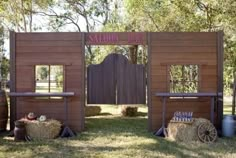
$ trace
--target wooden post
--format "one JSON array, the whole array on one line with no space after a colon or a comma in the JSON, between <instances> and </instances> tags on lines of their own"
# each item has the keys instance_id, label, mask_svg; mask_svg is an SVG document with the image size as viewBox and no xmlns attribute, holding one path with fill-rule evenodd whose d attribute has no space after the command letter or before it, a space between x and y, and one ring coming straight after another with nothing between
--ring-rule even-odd
<instances>
[{"instance_id":1,"label":"wooden post","mask_svg":"<svg viewBox=\"0 0 236 158\"><path fill-rule=\"evenodd\" d=\"M82 86L81 93L81 106L80 104L81 111L80 109L81 113L81 130L84 130L85 126L85 111L84 113L85 109L85 83L86 85L85 79L86 67L85 63L86 65L85 60L85 33L81 33L82 36L81 41L82 43L81 48L82 46L81 51L82 55L81 53L82 59L81 57L82 62L81 65L82 63L81 70L82 68L82 73L81 80L82 78L81 85L82 83L81 88Z\"/></svg>"},{"instance_id":2,"label":"wooden post","mask_svg":"<svg viewBox=\"0 0 236 158\"><path fill-rule=\"evenodd\" d=\"M215 97L212 96L211 99L211 114L210 119L212 124L214 124L214 111L215 101Z\"/></svg>"},{"instance_id":3,"label":"wooden post","mask_svg":"<svg viewBox=\"0 0 236 158\"><path fill-rule=\"evenodd\" d=\"M16 33L14 31L10 31L10 92L16 92L16 51ZM14 128L14 122L16 119L16 99L15 97L11 97L10 102L10 130L13 130Z\"/></svg>"},{"instance_id":4,"label":"wooden post","mask_svg":"<svg viewBox=\"0 0 236 158\"><path fill-rule=\"evenodd\" d=\"M217 92L223 94L223 63L224 58L223 41L223 31L221 31L217 33L217 65L218 66L217 71L218 69L217 76L218 76L217 83ZM223 95L222 96L218 96L217 105L217 125L218 125L217 129L220 130L222 129L223 110Z\"/></svg>"},{"instance_id":5,"label":"wooden post","mask_svg":"<svg viewBox=\"0 0 236 158\"><path fill-rule=\"evenodd\" d=\"M232 107L232 115L235 115L235 104L236 90L236 74L234 74L234 79L233 90L233 94Z\"/></svg>"},{"instance_id":6,"label":"wooden post","mask_svg":"<svg viewBox=\"0 0 236 158\"><path fill-rule=\"evenodd\" d=\"M151 54L152 56L151 49L151 33L147 33L147 38L148 42L147 40L148 50L147 49L148 53L147 51L148 58L147 69L147 95L148 99L147 97L148 101L147 99L148 111L148 130L150 131L154 130L152 128L152 107L151 96L152 98L151 93Z\"/></svg>"}]
</instances>

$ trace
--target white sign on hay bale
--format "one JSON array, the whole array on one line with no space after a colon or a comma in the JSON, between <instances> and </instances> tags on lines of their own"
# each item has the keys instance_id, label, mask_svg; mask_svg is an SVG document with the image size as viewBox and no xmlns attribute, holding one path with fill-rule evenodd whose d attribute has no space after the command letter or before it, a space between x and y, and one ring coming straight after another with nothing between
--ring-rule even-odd
<instances>
[{"instance_id":1,"label":"white sign on hay bale","mask_svg":"<svg viewBox=\"0 0 236 158\"><path fill-rule=\"evenodd\" d=\"M198 135L198 128L200 124L205 123L210 123L210 121L206 119L202 118L194 118L192 124L182 123L171 122L168 124L167 131L167 139L177 141L185 142L196 141L200 141Z\"/></svg>"}]
</instances>

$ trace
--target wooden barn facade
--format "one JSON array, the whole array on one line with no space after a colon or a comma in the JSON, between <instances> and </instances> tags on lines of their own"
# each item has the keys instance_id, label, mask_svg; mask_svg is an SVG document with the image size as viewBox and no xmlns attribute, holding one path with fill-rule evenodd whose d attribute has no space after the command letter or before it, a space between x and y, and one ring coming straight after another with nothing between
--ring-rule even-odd
<instances>
[{"instance_id":1,"label":"wooden barn facade","mask_svg":"<svg viewBox=\"0 0 236 158\"><path fill-rule=\"evenodd\" d=\"M192 111L195 117L202 117L210 119L212 113L214 113L214 124L220 128L223 114L223 101L222 97L223 89L223 32L175 32L171 33L165 32L135 33L137 32L93 33L81 33L77 32L63 33L19 33L11 32L10 37L11 83L10 94L12 94L10 111L11 128L14 128L14 121L23 117L30 112L34 112L38 115L42 114L65 122L65 103L63 97L68 97L68 125L75 131L79 132L84 130L85 118L84 112L85 100L85 75L86 71L85 60L85 45L147 45L148 49L147 84L148 126L150 131L155 131L161 127L162 123L163 110L162 106L163 97L156 95L158 93L202 93L200 94L208 93L215 94L213 107L211 102L212 98L207 96L199 97L168 97L166 101L165 118L167 122L170 119L175 111ZM35 73L41 65L48 71L47 78L49 87L52 85L50 78L56 78L50 74L56 71L52 68L59 66L62 77L60 88L61 96L56 99L51 96L38 98L37 84L40 85L40 80ZM183 79L178 81L172 77L177 69L184 77L185 70L189 75L188 67L195 70L194 80ZM191 92L184 90L184 85L188 85L195 87ZM183 84L183 90L176 90L176 86L180 87L178 84ZM70 97L62 94L67 92L74 93ZM54 93L53 88L47 90L47 94Z\"/></svg>"},{"instance_id":2,"label":"wooden barn facade","mask_svg":"<svg viewBox=\"0 0 236 158\"><path fill-rule=\"evenodd\" d=\"M150 92L149 97L149 123L150 130L156 130L161 126L162 112L162 97L158 97L154 95L155 93L166 92L170 92L170 67L173 65L198 65L197 93L218 93L223 93L223 36L222 32L210 33L204 32L206 33L151 33L149 39L149 83L148 87ZM201 117L210 119L211 113L211 97L196 97L183 99L179 98L171 98L171 97L166 100L166 116L167 120L172 119L174 111L192 111L195 118L196 117ZM223 114L223 103L222 96L217 96L214 106L214 124L220 128Z\"/></svg>"}]
</instances>

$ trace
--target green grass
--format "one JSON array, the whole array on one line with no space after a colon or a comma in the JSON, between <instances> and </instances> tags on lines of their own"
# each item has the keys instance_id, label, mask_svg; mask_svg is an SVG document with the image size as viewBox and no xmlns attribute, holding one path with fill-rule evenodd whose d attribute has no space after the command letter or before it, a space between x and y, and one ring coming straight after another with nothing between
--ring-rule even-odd
<instances>
[{"instance_id":1,"label":"green grass","mask_svg":"<svg viewBox=\"0 0 236 158\"><path fill-rule=\"evenodd\" d=\"M187 157L230 157L236 157L236 137L229 139L223 138L225 139L219 138L216 143L210 145L199 143L180 143L168 141L167 139L153 136L153 134L147 131L147 116L145 116L147 109L143 105L139 109L140 116L131 118L127 117L121 117L119 114L119 108L107 105L109 106L103 106L101 116L90 117L86 118L86 130L73 138L65 139L59 138L54 140L50 140L25 142L14 142L13 138L4 136L0 137L0 157L21 158L27 157L32 158L43 157L54 158L52 157L60 158L69 157L67 158L80 157L97 157L106 158L143 157L180 157L178 158Z\"/></svg>"},{"instance_id":2,"label":"green grass","mask_svg":"<svg viewBox=\"0 0 236 158\"><path fill-rule=\"evenodd\" d=\"M224 100L224 115L232 115L232 97L225 97Z\"/></svg>"},{"instance_id":3,"label":"green grass","mask_svg":"<svg viewBox=\"0 0 236 158\"><path fill-rule=\"evenodd\" d=\"M36 92L45 93L49 92L49 91L48 87L36 87ZM50 87L50 92L63 92L63 88L61 87Z\"/></svg>"},{"instance_id":4,"label":"green grass","mask_svg":"<svg viewBox=\"0 0 236 158\"><path fill-rule=\"evenodd\" d=\"M232 105L224 105L224 115L231 115L232 113Z\"/></svg>"}]
</instances>

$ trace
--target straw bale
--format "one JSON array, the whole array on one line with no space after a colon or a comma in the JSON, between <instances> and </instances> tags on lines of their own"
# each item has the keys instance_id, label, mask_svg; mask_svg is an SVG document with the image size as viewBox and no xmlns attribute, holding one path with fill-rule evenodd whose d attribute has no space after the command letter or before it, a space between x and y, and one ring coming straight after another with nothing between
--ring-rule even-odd
<instances>
[{"instance_id":1,"label":"straw bale","mask_svg":"<svg viewBox=\"0 0 236 158\"><path fill-rule=\"evenodd\" d=\"M198 126L202 123L210 123L210 121L206 119L202 118L194 118L192 124L186 123L174 123L170 122L168 125L167 130L167 139L173 140L176 141L186 142L195 141L200 141L198 137L197 130L198 130Z\"/></svg>"},{"instance_id":2,"label":"straw bale","mask_svg":"<svg viewBox=\"0 0 236 158\"><path fill-rule=\"evenodd\" d=\"M134 106L122 105L121 110L121 114L124 116L128 116L133 117L131 116L136 116L138 112L138 107Z\"/></svg>"},{"instance_id":3,"label":"straw bale","mask_svg":"<svg viewBox=\"0 0 236 158\"><path fill-rule=\"evenodd\" d=\"M99 106L85 106L85 115L88 116L92 116L99 115L101 111L101 107Z\"/></svg>"},{"instance_id":4,"label":"straw bale","mask_svg":"<svg viewBox=\"0 0 236 158\"><path fill-rule=\"evenodd\" d=\"M27 135L31 137L33 139L51 139L56 138L59 134L60 133L62 124L59 121L51 119L49 119L45 121L40 122L42 121L34 120L30 121L28 120L24 120L25 124L26 130Z\"/></svg>"}]
</instances>

